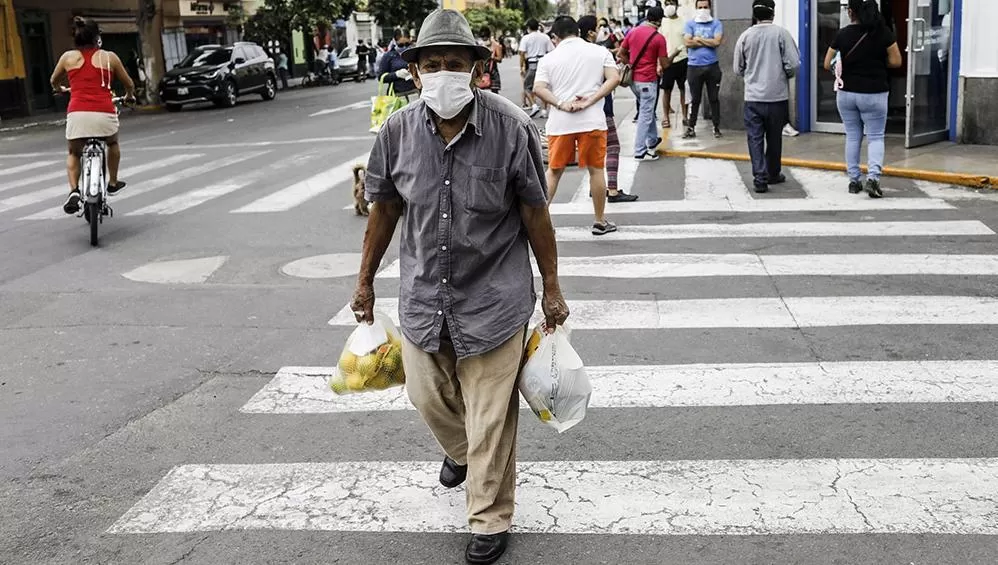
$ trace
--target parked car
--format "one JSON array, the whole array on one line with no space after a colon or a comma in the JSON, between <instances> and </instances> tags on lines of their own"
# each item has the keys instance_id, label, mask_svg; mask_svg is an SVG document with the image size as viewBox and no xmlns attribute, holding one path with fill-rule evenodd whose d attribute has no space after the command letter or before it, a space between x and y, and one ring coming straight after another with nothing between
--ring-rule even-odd
<instances>
[{"instance_id":1,"label":"parked car","mask_svg":"<svg viewBox=\"0 0 998 565\"><path fill-rule=\"evenodd\" d=\"M355 81L366 81L367 77L366 74L361 74L358 69L359 65L359 58L354 48L348 47L341 51L338 57L339 74L341 78L353 77Z\"/></svg>"},{"instance_id":2,"label":"parked car","mask_svg":"<svg viewBox=\"0 0 998 565\"><path fill-rule=\"evenodd\" d=\"M160 98L169 111L179 111L186 103L211 102L220 107L233 107L240 96L256 93L261 95L264 100L272 100L276 95L277 76L274 62L259 45L251 42L238 42L230 46L208 45L199 47L190 52L187 57L167 73L161 81L158 89Z\"/></svg>"}]
</instances>

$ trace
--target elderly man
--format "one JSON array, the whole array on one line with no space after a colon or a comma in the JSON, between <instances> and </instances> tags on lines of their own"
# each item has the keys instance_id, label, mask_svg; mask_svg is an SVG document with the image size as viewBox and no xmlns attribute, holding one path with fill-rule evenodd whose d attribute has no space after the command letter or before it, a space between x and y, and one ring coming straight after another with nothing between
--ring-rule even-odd
<instances>
[{"instance_id":1,"label":"elderly man","mask_svg":"<svg viewBox=\"0 0 998 565\"><path fill-rule=\"evenodd\" d=\"M446 454L439 478L444 487L455 487L466 481L467 514L472 536L465 553L468 563L493 563L505 552L514 508L516 435L519 407L517 386L527 326L536 304L527 242L535 254L543 285L542 307L549 330L564 322L569 313L558 283L555 236L548 211L539 133L525 113L506 99L472 87L491 51L477 43L464 16L454 10L437 10L425 18L416 45L403 53L421 95L419 100L392 115L381 129L371 153L366 180L366 198L374 203L365 234L361 269L352 306L358 321L373 321L375 274L401 220L399 313L403 337L403 356L409 397Z\"/></svg>"}]
</instances>

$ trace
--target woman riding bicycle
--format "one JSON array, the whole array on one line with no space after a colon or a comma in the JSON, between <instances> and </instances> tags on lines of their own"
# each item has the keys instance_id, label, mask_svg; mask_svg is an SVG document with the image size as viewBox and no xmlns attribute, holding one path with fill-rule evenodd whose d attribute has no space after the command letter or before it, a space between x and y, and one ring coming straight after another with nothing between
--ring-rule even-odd
<instances>
[{"instance_id":1,"label":"woman riding bicycle","mask_svg":"<svg viewBox=\"0 0 998 565\"><path fill-rule=\"evenodd\" d=\"M117 111L112 99L111 83L116 77L126 88L126 101L134 100L134 85L118 56L112 52L101 50L100 28L93 20L76 17L74 21L74 39L77 49L68 51L62 55L50 79L53 89L59 92L71 92L67 111L66 134L68 146L67 170L71 193L62 207L67 214L77 214L81 205L81 198L78 186L80 175L80 160L87 138L101 138L107 146L107 160L109 180L108 194L116 194L126 185L117 179L121 154L118 139L119 125ZM68 76L69 89L62 85L63 75Z\"/></svg>"}]
</instances>

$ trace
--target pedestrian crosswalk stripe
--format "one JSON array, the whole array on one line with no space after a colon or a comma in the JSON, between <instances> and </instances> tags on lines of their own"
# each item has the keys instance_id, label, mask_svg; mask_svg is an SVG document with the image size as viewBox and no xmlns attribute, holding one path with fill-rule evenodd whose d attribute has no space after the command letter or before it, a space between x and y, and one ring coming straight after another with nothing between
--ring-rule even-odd
<instances>
[{"instance_id":1,"label":"pedestrian crosswalk stripe","mask_svg":"<svg viewBox=\"0 0 998 565\"><path fill-rule=\"evenodd\" d=\"M255 159L267 153L267 151L259 151L230 156L215 160L192 167L184 168L172 173L132 184L120 194L112 196L110 201L112 206L124 200L130 199L163 187L219 170L223 168L243 162ZM61 218L65 216L60 208L43 211L20 219L25 220L47 220Z\"/></svg>"},{"instance_id":2,"label":"pedestrian crosswalk stripe","mask_svg":"<svg viewBox=\"0 0 998 565\"><path fill-rule=\"evenodd\" d=\"M848 179L839 172L828 171L804 168L792 168L788 170L791 176L798 181L811 199L849 201L866 199L870 201L865 194L859 196L848 193ZM900 199L883 199L895 201Z\"/></svg>"},{"instance_id":3,"label":"pedestrian crosswalk stripe","mask_svg":"<svg viewBox=\"0 0 998 565\"><path fill-rule=\"evenodd\" d=\"M231 211L233 213L259 213L287 211L335 187L352 181L352 169L355 164L366 164L369 153L365 152L344 163L287 187L244 206Z\"/></svg>"},{"instance_id":4,"label":"pedestrian crosswalk stripe","mask_svg":"<svg viewBox=\"0 0 998 565\"><path fill-rule=\"evenodd\" d=\"M558 274L560 278L579 277L614 278L623 279L725 276L837 276L942 275L987 276L998 275L998 255L894 254L825 254L803 255L709 254L634 254L580 257L561 255L558 259ZM400 264L397 258L375 276L380 279L397 279L400 275ZM535 277L540 275L536 264L532 259L532 266Z\"/></svg>"},{"instance_id":5,"label":"pedestrian crosswalk stripe","mask_svg":"<svg viewBox=\"0 0 998 565\"><path fill-rule=\"evenodd\" d=\"M57 164L52 167L58 167L58 170L54 170L49 172L36 175L30 177L7 181L0 183L0 192L4 192L25 186L29 186L47 182L61 178L66 178L67 174L64 165L60 168Z\"/></svg>"},{"instance_id":6,"label":"pedestrian crosswalk stripe","mask_svg":"<svg viewBox=\"0 0 998 565\"><path fill-rule=\"evenodd\" d=\"M998 402L998 360L964 361L933 360L929 361L899 361L605 366L592 366L585 368L594 388L589 406L595 408L643 408L834 404ZM400 386L382 391L342 395L333 394L327 383L335 367L282 367L270 382L254 395L239 411L246 413L305 414L413 410L405 391ZM521 397L520 409L528 409Z\"/></svg>"},{"instance_id":7,"label":"pedestrian crosswalk stripe","mask_svg":"<svg viewBox=\"0 0 998 565\"><path fill-rule=\"evenodd\" d=\"M281 170L299 165L306 161L314 155L305 153L279 162L266 169L256 169L244 174L232 177L220 183L182 193L159 202L147 206L133 212L129 212L129 215L155 214L168 215L184 211L229 193L234 192L262 179L267 174L272 174Z\"/></svg>"},{"instance_id":8,"label":"pedestrian crosswalk stripe","mask_svg":"<svg viewBox=\"0 0 998 565\"><path fill-rule=\"evenodd\" d=\"M955 209L952 205L940 199L926 198L897 198L875 199L857 196L850 200L827 200L792 198L750 200L742 201L716 200L647 200L607 204L606 214L611 217L619 214L741 212L768 213L797 212L837 212L860 211L913 210L944 210ZM549 204L550 215L590 215L594 212L591 203L556 203Z\"/></svg>"},{"instance_id":9,"label":"pedestrian crosswalk stripe","mask_svg":"<svg viewBox=\"0 0 998 565\"><path fill-rule=\"evenodd\" d=\"M748 193L740 172L734 162L724 160L688 158L685 162L685 197L687 201L711 201L748 202L752 200Z\"/></svg>"},{"instance_id":10,"label":"pedestrian crosswalk stripe","mask_svg":"<svg viewBox=\"0 0 998 565\"><path fill-rule=\"evenodd\" d=\"M4 212L38 203L61 196L68 196L68 185L62 185L26 193L5 199L0 201L0 212ZM149 171L177 164L201 156L196 154L188 155L175 155L162 159L126 168L119 171L119 177L123 179ZM65 216L60 207L58 212Z\"/></svg>"},{"instance_id":11,"label":"pedestrian crosswalk stripe","mask_svg":"<svg viewBox=\"0 0 998 565\"><path fill-rule=\"evenodd\" d=\"M884 459L685 460L673 461L522 461L518 463L514 533L579 534L698 535L908 534L998 535L994 494L998 488L998 458ZM464 488L446 489L437 482L441 461L367 461L351 462L263 464L198 464L173 467L155 487L107 530L111 535L246 530L297 530L373 532L467 532Z\"/></svg>"},{"instance_id":12,"label":"pedestrian crosswalk stripe","mask_svg":"<svg viewBox=\"0 0 998 565\"><path fill-rule=\"evenodd\" d=\"M792 237L889 237L912 236L961 236L994 235L993 231L979 220L962 221L895 221L873 222L794 222L723 224L690 223L686 224L622 225L619 231L602 236L593 236L588 227L556 227L556 240L563 242L592 241L596 239L615 240L649 240L756 237L765 238Z\"/></svg>"},{"instance_id":13,"label":"pedestrian crosswalk stripe","mask_svg":"<svg viewBox=\"0 0 998 565\"><path fill-rule=\"evenodd\" d=\"M965 296L822 296L812 297L693 299L675 300L568 300L570 312L569 325L574 328L591 330L606 329L784 328L884 325L998 325L998 298ZM378 298L376 309L389 315L398 325L398 298ZM348 303L328 323L335 326L356 326L354 314ZM532 322L536 323L542 319L538 302Z\"/></svg>"},{"instance_id":14,"label":"pedestrian crosswalk stripe","mask_svg":"<svg viewBox=\"0 0 998 565\"><path fill-rule=\"evenodd\" d=\"M59 165L60 161L36 161L14 166L0 168L0 177L11 175L40 168L55 167ZM0 185L0 191L4 190L9 186L5 185Z\"/></svg>"}]
</instances>

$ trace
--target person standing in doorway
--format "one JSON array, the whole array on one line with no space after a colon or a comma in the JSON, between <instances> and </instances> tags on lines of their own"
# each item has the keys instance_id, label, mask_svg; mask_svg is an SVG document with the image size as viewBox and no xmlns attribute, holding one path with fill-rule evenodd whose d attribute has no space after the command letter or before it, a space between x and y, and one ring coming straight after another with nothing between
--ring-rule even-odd
<instances>
[{"instance_id":1,"label":"person standing in doorway","mask_svg":"<svg viewBox=\"0 0 998 565\"><path fill-rule=\"evenodd\" d=\"M695 129L702 99L703 91L706 86L708 102L710 106L715 138L721 138L719 91L722 78L722 73L717 54L717 49L723 41L723 27L721 22L713 17L711 10L711 0L697 0L695 17L685 25L684 39L688 54L688 78L692 98L687 127L683 137L688 139L696 136Z\"/></svg>"},{"instance_id":2,"label":"person standing in doorway","mask_svg":"<svg viewBox=\"0 0 998 565\"><path fill-rule=\"evenodd\" d=\"M839 31L826 54L824 68L835 71L838 109L846 130L845 154L849 179L849 192L855 194L865 190L861 180L860 158L864 131L868 141L869 169L865 189L871 198L881 198L883 194L880 185L885 148L885 135L890 87L888 69L902 67L902 57L894 34L886 25L875 0L849 0L848 15L852 23Z\"/></svg>"},{"instance_id":3,"label":"person standing in doorway","mask_svg":"<svg viewBox=\"0 0 998 565\"><path fill-rule=\"evenodd\" d=\"M552 107L551 114L546 126L549 142L549 163L547 172L548 200L553 201L560 180L567 166L576 159L580 167L588 170L590 177L590 194L593 201L595 217L591 232L595 235L604 235L617 230L617 225L605 218L606 186L604 170L607 152L607 122L603 106L605 97L619 84L619 72L613 56L605 48L582 40L577 22L569 16L560 16L554 20L552 29L559 41L555 50L541 61L538 67L534 94Z\"/></svg>"},{"instance_id":4,"label":"person standing in doorway","mask_svg":"<svg viewBox=\"0 0 998 565\"><path fill-rule=\"evenodd\" d=\"M631 64L633 71L633 88L639 99L639 111L635 141L634 159L639 160L655 160L659 158L656 150L661 141L655 120L659 77L668 65L667 46L665 39L658 30L664 16L663 9L656 7L648 8L645 21L634 29L626 36L618 54L618 58Z\"/></svg>"},{"instance_id":5,"label":"person standing in doorway","mask_svg":"<svg viewBox=\"0 0 998 565\"><path fill-rule=\"evenodd\" d=\"M519 47L521 75L523 79L523 108L533 117L539 114L543 118L547 117L547 109L536 100L533 93L536 74L539 62L544 56L554 50L554 45L550 38L540 30L540 24L536 19L530 18L526 24L529 33L521 39Z\"/></svg>"},{"instance_id":6,"label":"person standing in doorway","mask_svg":"<svg viewBox=\"0 0 998 565\"><path fill-rule=\"evenodd\" d=\"M666 39L668 53L669 65L663 72L660 85L661 89L664 93L662 108L664 113L662 124L663 128L671 128L672 104L672 97L673 87L678 85L682 115L682 122L685 127L688 123L686 116L688 108L686 96L687 68L688 70L687 50L684 37L685 23L678 15L679 0L666 0L664 11L665 16L659 31Z\"/></svg>"},{"instance_id":7,"label":"person standing in doorway","mask_svg":"<svg viewBox=\"0 0 998 565\"><path fill-rule=\"evenodd\" d=\"M767 193L769 184L779 184L785 182L785 177L781 172L782 142L782 131L789 118L789 79L795 76L800 66L800 58L797 46L788 30L773 24L775 9L775 0L754 0L753 17L757 23L742 34L737 41L734 52L734 68L736 75L744 77L744 118L750 155L752 162L754 190L758 193Z\"/></svg>"}]
</instances>

